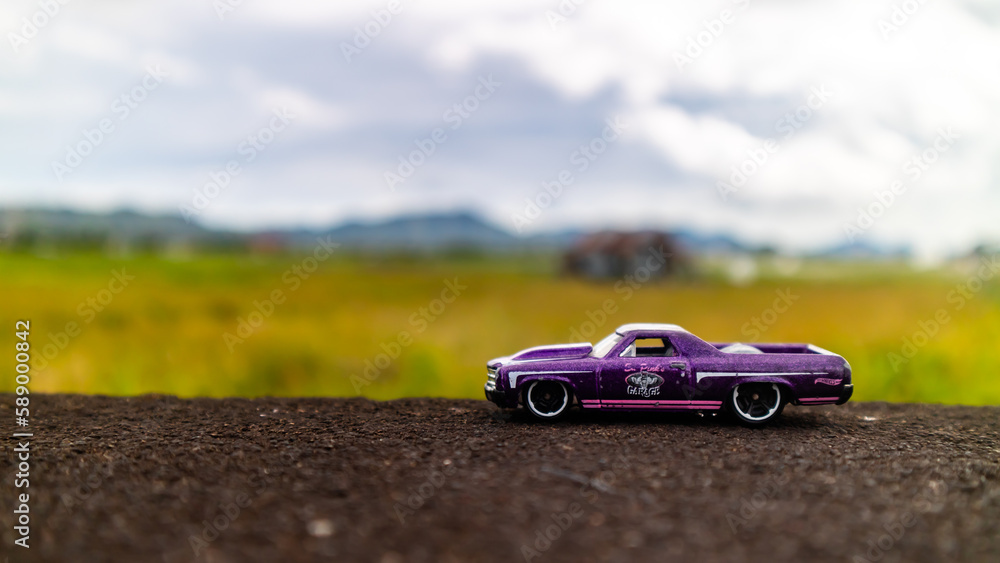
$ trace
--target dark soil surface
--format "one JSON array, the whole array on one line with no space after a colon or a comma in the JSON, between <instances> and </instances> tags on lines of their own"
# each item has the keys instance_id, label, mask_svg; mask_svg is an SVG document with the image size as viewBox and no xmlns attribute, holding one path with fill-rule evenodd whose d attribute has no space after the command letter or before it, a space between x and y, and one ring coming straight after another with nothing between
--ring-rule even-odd
<instances>
[{"instance_id":1,"label":"dark soil surface","mask_svg":"<svg viewBox=\"0 0 1000 563\"><path fill-rule=\"evenodd\" d=\"M842 407L788 408L776 425L749 430L724 419L683 415L575 413L558 424L534 424L522 413L503 413L487 402L419 399L382 403L351 399L180 400L168 397L110 398L74 396L32 396L30 551L14 547L14 439L5 438L0 459L0 557L11 561L224 562L371 561L377 562L540 561L929 561L1000 561L1000 409L854 402ZM0 416L5 428L14 429L13 396L0 396Z\"/></svg>"}]
</instances>

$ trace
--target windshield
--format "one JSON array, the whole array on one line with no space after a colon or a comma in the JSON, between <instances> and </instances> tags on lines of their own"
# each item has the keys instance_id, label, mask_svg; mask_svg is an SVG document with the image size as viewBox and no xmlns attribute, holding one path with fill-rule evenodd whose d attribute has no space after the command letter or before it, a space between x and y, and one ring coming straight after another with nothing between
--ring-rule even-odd
<instances>
[{"instance_id":1,"label":"windshield","mask_svg":"<svg viewBox=\"0 0 1000 563\"><path fill-rule=\"evenodd\" d=\"M624 337L616 333L612 333L612 334L603 339L594 347L591 356L599 358L604 358L622 339Z\"/></svg>"}]
</instances>

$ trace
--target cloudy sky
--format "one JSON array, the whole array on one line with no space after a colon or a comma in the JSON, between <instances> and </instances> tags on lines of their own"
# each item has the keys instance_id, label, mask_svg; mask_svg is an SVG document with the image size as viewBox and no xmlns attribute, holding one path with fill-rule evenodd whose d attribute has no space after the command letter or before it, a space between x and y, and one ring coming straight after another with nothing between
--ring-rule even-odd
<instances>
[{"instance_id":1,"label":"cloudy sky","mask_svg":"<svg viewBox=\"0 0 1000 563\"><path fill-rule=\"evenodd\" d=\"M1000 237L1000 5L994 0L731 0L692 2L622 0L502 1L389 0L334 2L315 0L10 0L0 10L0 206L42 205L97 210L126 207L159 212L189 212L208 224L235 227L324 225L350 218L374 218L428 210L473 209L505 228L532 232L568 227L685 227L800 250L856 241L913 245L921 256L936 257Z\"/></svg>"}]
</instances>

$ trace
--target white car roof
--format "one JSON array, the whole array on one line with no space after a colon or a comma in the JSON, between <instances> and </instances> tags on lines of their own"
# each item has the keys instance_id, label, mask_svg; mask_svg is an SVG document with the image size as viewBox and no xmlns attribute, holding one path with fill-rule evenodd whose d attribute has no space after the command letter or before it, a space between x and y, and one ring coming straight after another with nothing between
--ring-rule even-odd
<instances>
[{"instance_id":1,"label":"white car roof","mask_svg":"<svg viewBox=\"0 0 1000 563\"><path fill-rule=\"evenodd\" d=\"M623 335L629 332L640 331L656 331L679 332L688 332L688 331L676 324L639 323L638 323L621 325L616 332L619 334Z\"/></svg>"}]
</instances>

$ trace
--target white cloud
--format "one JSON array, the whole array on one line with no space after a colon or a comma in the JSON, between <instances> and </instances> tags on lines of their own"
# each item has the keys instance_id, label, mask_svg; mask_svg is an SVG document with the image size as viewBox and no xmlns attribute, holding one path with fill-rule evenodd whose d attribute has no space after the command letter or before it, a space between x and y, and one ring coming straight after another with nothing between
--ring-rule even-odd
<instances>
[{"instance_id":1,"label":"white cloud","mask_svg":"<svg viewBox=\"0 0 1000 563\"><path fill-rule=\"evenodd\" d=\"M667 104L640 109L627 120L635 124L640 133L650 142L681 168L686 171L707 176L721 176L727 174L730 167L746 157L745 150L759 147L763 141L752 136L738 124L710 116L695 116Z\"/></svg>"},{"instance_id":2,"label":"white cloud","mask_svg":"<svg viewBox=\"0 0 1000 563\"><path fill-rule=\"evenodd\" d=\"M306 92L292 87L282 86L265 89L261 92L259 106L260 111L269 111L284 108L293 113L296 125L309 128L328 129L336 129L345 125L348 121L348 116L344 110L317 99Z\"/></svg>"}]
</instances>

